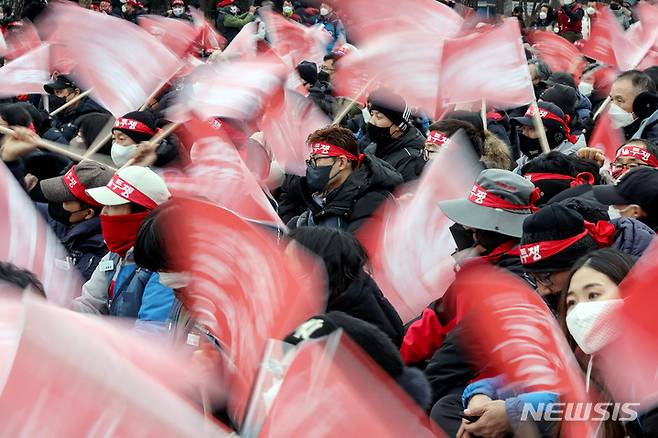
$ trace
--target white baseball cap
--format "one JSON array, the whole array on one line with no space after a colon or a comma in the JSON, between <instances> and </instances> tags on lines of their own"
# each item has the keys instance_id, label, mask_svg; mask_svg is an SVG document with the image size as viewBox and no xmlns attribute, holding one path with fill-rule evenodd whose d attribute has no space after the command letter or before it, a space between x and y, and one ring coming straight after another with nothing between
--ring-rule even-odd
<instances>
[{"instance_id":1,"label":"white baseball cap","mask_svg":"<svg viewBox=\"0 0 658 438\"><path fill-rule=\"evenodd\" d=\"M163 179L157 174L147 167L135 166L128 166L117 171L110 181L106 186L94 188L86 190L87 194L100 204L107 206L122 205L132 202L148 209L153 209L167 201L171 196Z\"/></svg>"}]
</instances>

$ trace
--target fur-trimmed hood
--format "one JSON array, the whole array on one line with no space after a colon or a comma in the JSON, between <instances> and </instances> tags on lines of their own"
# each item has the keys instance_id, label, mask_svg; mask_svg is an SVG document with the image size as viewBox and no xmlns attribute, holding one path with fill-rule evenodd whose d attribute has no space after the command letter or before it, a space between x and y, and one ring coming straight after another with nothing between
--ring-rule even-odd
<instances>
[{"instance_id":1,"label":"fur-trimmed hood","mask_svg":"<svg viewBox=\"0 0 658 438\"><path fill-rule=\"evenodd\" d=\"M512 170L514 164L509 146L493 133L485 129L484 134L484 152L480 160L489 169L494 168L506 170Z\"/></svg>"}]
</instances>

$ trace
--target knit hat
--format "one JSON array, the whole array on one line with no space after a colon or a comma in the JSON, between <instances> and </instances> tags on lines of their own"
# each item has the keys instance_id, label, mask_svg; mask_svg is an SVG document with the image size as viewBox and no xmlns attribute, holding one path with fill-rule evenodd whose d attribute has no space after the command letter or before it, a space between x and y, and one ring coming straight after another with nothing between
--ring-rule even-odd
<instances>
[{"instance_id":1,"label":"knit hat","mask_svg":"<svg viewBox=\"0 0 658 438\"><path fill-rule=\"evenodd\" d=\"M560 84L554 84L543 92L540 97L541 101L549 102L555 104L562 110L564 114L568 114L572 119L575 113L575 107L579 100L575 89L566 85Z\"/></svg>"},{"instance_id":2,"label":"knit hat","mask_svg":"<svg viewBox=\"0 0 658 438\"><path fill-rule=\"evenodd\" d=\"M318 75L317 66L315 63L307 61L302 61L296 68L299 75L304 81L312 85L317 82Z\"/></svg>"},{"instance_id":3,"label":"knit hat","mask_svg":"<svg viewBox=\"0 0 658 438\"><path fill-rule=\"evenodd\" d=\"M369 94L370 111L378 111L384 115L396 125L401 126L405 126L409 122L410 110L401 96L386 89L378 89Z\"/></svg>"},{"instance_id":4,"label":"knit hat","mask_svg":"<svg viewBox=\"0 0 658 438\"><path fill-rule=\"evenodd\" d=\"M520 253L521 262L527 272L556 272L569 270L578 258L599 247L609 246L614 242L615 228L610 222L600 221L595 224L586 222L580 214L560 204L549 204L525 220L523 224L523 234L521 238Z\"/></svg>"},{"instance_id":5,"label":"knit hat","mask_svg":"<svg viewBox=\"0 0 658 438\"><path fill-rule=\"evenodd\" d=\"M102 205L85 193L85 189L105 186L112 178L114 172L104 165L88 160L80 163L75 166L71 167L65 175L44 180L40 182L42 192L49 202L81 201L89 205L98 206Z\"/></svg>"},{"instance_id":6,"label":"knit hat","mask_svg":"<svg viewBox=\"0 0 658 438\"><path fill-rule=\"evenodd\" d=\"M133 111L117 119L113 128L113 131L120 131L124 133L136 143L147 141L155 135L157 130L155 122L151 113L144 111Z\"/></svg>"},{"instance_id":7,"label":"knit hat","mask_svg":"<svg viewBox=\"0 0 658 438\"><path fill-rule=\"evenodd\" d=\"M467 199L459 199L438 202L439 207L448 218L457 223L470 228L491 231L514 237L521 237L523 222L532 212L539 193L532 183L521 176L507 170L493 169L488 169L481 172L469 194Z\"/></svg>"}]
</instances>

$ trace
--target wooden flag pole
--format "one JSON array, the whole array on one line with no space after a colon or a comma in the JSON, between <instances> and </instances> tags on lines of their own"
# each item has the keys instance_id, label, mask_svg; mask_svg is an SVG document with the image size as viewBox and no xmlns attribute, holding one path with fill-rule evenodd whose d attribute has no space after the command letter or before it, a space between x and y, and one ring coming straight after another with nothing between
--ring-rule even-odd
<instances>
[{"instance_id":1,"label":"wooden flag pole","mask_svg":"<svg viewBox=\"0 0 658 438\"><path fill-rule=\"evenodd\" d=\"M488 129L487 122L486 100L484 97L482 100L481 109L480 113L483 125L483 129L486 131Z\"/></svg>"},{"instance_id":2,"label":"wooden flag pole","mask_svg":"<svg viewBox=\"0 0 658 438\"><path fill-rule=\"evenodd\" d=\"M338 125L347 114L357 102L360 97L364 94L370 85L374 82L375 78L373 78L364 85L349 103L342 108L341 112L337 115L331 125Z\"/></svg>"},{"instance_id":3,"label":"wooden flag pole","mask_svg":"<svg viewBox=\"0 0 658 438\"><path fill-rule=\"evenodd\" d=\"M72 105L88 95L93 91L93 88L83 92L74 98L70 101L67 102L55 110L51 113L50 112L50 116L55 116Z\"/></svg>"},{"instance_id":4,"label":"wooden flag pole","mask_svg":"<svg viewBox=\"0 0 658 438\"><path fill-rule=\"evenodd\" d=\"M542 120L539 113L539 109L535 98L531 104L533 115L532 117L533 119L535 130L538 132L539 136L540 145L543 153L547 153L551 151L548 143L546 134Z\"/></svg>"},{"instance_id":5,"label":"wooden flag pole","mask_svg":"<svg viewBox=\"0 0 658 438\"><path fill-rule=\"evenodd\" d=\"M611 97L609 95L602 103L599 108L594 115L593 118L595 120L599 117L602 112L607 108L611 101Z\"/></svg>"},{"instance_id":6,"label":"wooden flag pole","mask_svg":"<svg viewBox=\"0 0 658 438\"><path fill-rule=\"evenodd\" d=\"M114 119L110 118L106 124L99 133L85 153L82 158L87 159L94 154L111 138L112 134L112 129L114 125Z\"/></svg>"}]
</instances>

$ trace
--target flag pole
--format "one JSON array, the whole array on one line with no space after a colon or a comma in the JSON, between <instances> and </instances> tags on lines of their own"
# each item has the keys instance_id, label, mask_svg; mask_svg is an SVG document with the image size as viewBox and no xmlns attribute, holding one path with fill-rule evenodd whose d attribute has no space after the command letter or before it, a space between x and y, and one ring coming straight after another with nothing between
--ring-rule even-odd
<instances>
[{"instance_id":1,"label":"flag pole","mask_svg":"<svg viewBox=\"0 0 658 438\"><path fill-rule=\"evenodd\" d=\"M112 129L114 125L114 119L110 118L84 154L82 159L89 159L89 157L95 153L111 138L112 134Z\"/></svg>"},{"instance_id":2,"label":"flag pole","mask_svg":"<svg viewBox=\"0 0 658 438\"><path fill-rule=\"evenodd\" d=\"M374 78L369 81L363 86L349 103L343 107L341 111L333 120L332 125L338 125L347 114L353 107L357 102L360 97L364 94L370 85L374 82L375 78Z\"/></svg>"},{"instance_id":3,"label":"flag pole","mask_svg":"<svg viewBox=\"0 0 658 438\"><path fill-rule=\"evenodd\" d=\"M594 120L596 120L600 115L607 107L610 103L611 102L611 98L609 95L602 103L599 108L596 112L593 117Z\"/></svg>"},{"instance_id":4,"label":"flag pole","mask_svg":"<svg viewBox=\"0 0 658 438\"><path fill-rule=\"evenodd\" d=\"M49 115L54 117L55 116L72 105L88 95L93 91L93 88L81 93L70 101L67 102L58 108L53 111L53 112Z\"/></svg>"},{"instance_id":5,"label":"flag pole","mask_svg":"<svg viewBox=\"0 0 658 438\"><path fill-rule=\"evenodd\" d=\"M480 113L483 125L483 129L486 131L488 129L487 122L486 99L482 97L481 109Z\"/></svg>"},{"instance_id":6,"label":"flag pole","mask_svg":"<svg viewBox=\"0 0 658 438\"><path fill-rule=\"evenodd\" d=\"M539 111L536 99L535 98L531 104L532 110L533 115L532 116L535 130L538 132L539 136L540 145L543 153L547 153L550 152L550 148L548 144L547 138L543 123L539 114Z\"/></svg>"}]
</instances>

